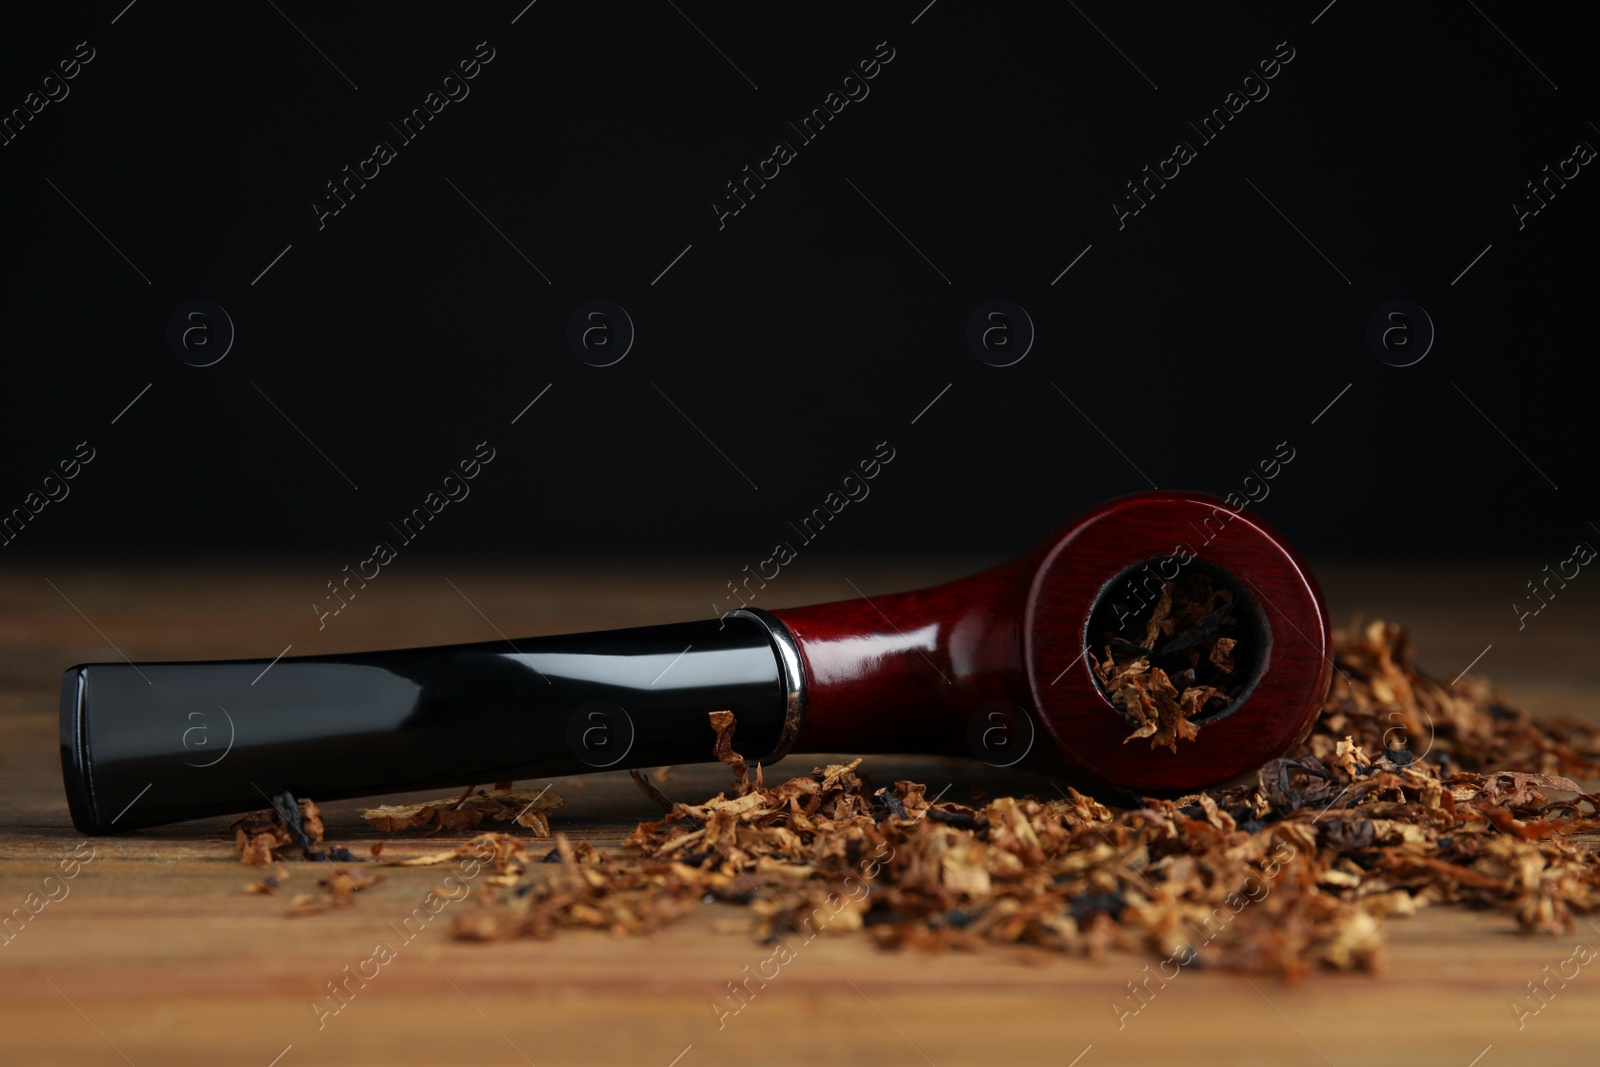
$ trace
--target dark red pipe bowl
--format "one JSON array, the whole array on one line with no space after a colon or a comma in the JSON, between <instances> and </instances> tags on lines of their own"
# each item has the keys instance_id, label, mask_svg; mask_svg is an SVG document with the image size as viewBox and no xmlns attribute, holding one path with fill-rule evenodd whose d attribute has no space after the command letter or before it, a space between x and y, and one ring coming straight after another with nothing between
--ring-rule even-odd
<instances>
[{"instance_id":1,"label":"dark red pipe bowl","mask_svg":"<svg viewBox=\"0 0 1600 1067\"><path fill-rule=\"evenodd\" d=\"M1112 501L1069 528L1040 563L1028 594L1023 630L1029 689L1046 728L1075 763L1098 777L1138 790L1169 791L1202 788L1244 773L1286 753L1305 738L1319 713L1332 675L1331 637L1319 591L1308 569L1282 537L1257 518L1203 495L1142 494ZM1132 729L1099 689L1084 651L1088 616L1102 592L1132 565L1185 552L1226 569L1255 601L1266 624L1266 646L1257 681L1242 703L1225 715L1202 724L1197 739L1178 742L1178 751L1152 750L1147 739L1126 740Z\"/></svg>"},{"instance_id":2,"label":"dark red pipe bowl","mask_svg":"<svg viewBox=\"0 0 1600 1067\"><path fill-rule=\"evenodd\" d=\"M1114 499L1067 525L1016 560L935 588L776 611L797 641L807 679L808 705L796 752L923 753L969 756L1007 765L974 748L972 738L986 708L1010 703L1039 723L1026 763L1051 774L1075 767L1105 781L1139 791L1175 792L1219 784L1282 755L1305 737L1319 712L1331 676L1330 635L1316 583L1292 549L1263 522L1204 494L1155 492ZM1085 652L1089 619L1098 599L1129 567L1184 551L1225 569L1260 608L1265 640L1258 680L1239 707L1201 726L1197 740L1180 742L1176 753L1127 738L1133 728L1095 684Z\"/></svg>"}]
</instances>

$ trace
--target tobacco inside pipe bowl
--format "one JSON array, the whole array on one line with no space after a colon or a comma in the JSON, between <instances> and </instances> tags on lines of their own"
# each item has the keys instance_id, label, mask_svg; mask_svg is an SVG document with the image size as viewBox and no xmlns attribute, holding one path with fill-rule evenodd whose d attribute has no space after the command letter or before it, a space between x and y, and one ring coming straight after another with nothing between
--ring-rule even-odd
<instances>
[{"instance_id":1,"label":"tobacco inside pipe bowl","mask_svg":"<svg viewBox=\"0 0 1600 1067\"><path fill-rule=\"evenodd\" d=\"M1093 508L1008 563L930 589L773 611L745 608L719 619L511 641L267 660L77 665L62 676L61 759L72 818L82 832L106 833L257 808L285 790L325 800L711 759L709 711L734 711L740 752L769 763L791 752L901 753L962 756L1136 792L1181 792L1226 782L1289 750L1308 734L1331 678L1330 634L1316 582L1292 548L1259 519L1202 493L1156 492L1124 497Z\"/></svg>"}]
</instances>

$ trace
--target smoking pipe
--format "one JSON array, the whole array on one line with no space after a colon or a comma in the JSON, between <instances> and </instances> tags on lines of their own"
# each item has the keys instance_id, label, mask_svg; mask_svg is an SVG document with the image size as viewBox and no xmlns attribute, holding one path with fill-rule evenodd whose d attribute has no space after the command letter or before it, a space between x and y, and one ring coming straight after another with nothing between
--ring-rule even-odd
<instances>
[{"instance_id":1,"label":"smoking pipe","mask_svg":"<svg viewBox=\"0 0 1600 1067\"><path fill-rule=\"evenodd\" d=\"M321 800L710 760L714 739L707 712L728 708L736 717L735 747L749 759L771 763L790 752L958 755L1136 791L1172 793L1210 786L1251 771L1303 741L1324 699L1331 673L1330 635L1316 583L1296 553L1260 519L1204 494L1157 492L1119 498L1092 509L1010 562L931 589L773 611L745 607L719 619L522 640L270 660L77 665L64 673L61 700L61 758L71 817L81 832L100 834L264 807L285 790ZM1109 699L1088 662L1106 623L1186 568L1201 569L1232 592L1247 680L1231 704L1195 719L1199 735L1169 751L1129 738L1131 723Z\"/></svg>"}]
</instances>

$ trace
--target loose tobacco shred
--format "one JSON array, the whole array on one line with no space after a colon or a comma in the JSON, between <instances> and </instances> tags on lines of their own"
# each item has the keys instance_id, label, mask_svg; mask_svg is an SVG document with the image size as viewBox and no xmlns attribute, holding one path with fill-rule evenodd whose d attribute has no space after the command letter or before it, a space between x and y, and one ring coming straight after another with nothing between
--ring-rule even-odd
<instances>
[{"instance_id":1,"label":"loose tobacco shred","mask_svg":"<svg viewBox=\"0 0 1600 1067\"><path fill-rule=\"evenodd\" d=\"M765 787L734 752L732 715L713 713L717 755L735 771L735 789L697 805L674 803L653 789L667 816L638 826L619 851L580 853L559 833L551 864L531 866L511 895L456 919L455 936L476 940L553 935L562 928L593 928L630 936L660 929L710 899L748 908L750 932L762 941L861 931L882 946L973 950L1000 943L1096 957L1113 948L1141 950L1191 965L1298 976L1317 968L1372 971L1384 961L1384 919L1436 903L1502 911L1526 932L1558 933L1600 909L1600 862L1580 835L1600 828L1596 799L1569 776L1600 772L1600 730L1588 725L1542 723L1497 701L1480 678L1445 685L1417 671L1402 630L1376 622L1337 636L1334 681L1313 734L1294 754L1263 766L1255 783L1114 811L1072 788L1048 799L995 797L975 807L927 797L926 786L906 780L872 791L851 761ZM1185 645L1225 672L1233 649L1212 636ZM1223 605L1188 596L1202 624Z\"/></svg>"},{"instance_id":2,"label":"loose tobacco shred","mask_svg":"<svg viewBox=\"0 0 1600 1067\"><path fill-rule=\"evenodd\" d=\"M351 905L353 893L372 887L382 881L382 876L358 870L350 871L336 869L329 877L320 879L318 884L324 888L323 892L298 894L292 899L290 909L285 913L290 917L302 917L321 913L336 907Z\"/></svg>"},{"instance_id":3,"label":"loose tobacco shred","mask_svg":"<svg viewBox=\"0 0 1600 1067\"><path fill-rule=\"evenodd\" d=\"M395 859L386 857L380 841L373 846L373 854L384 866L397 867L433 866L462 858L475 857L486 862L497 871L519 874L526 868L528 861L525 840L507 833L492 832L481 834L449 849L415 856Z\"/></svg>"},{"instance_id":4,"label":"loose tobacco shred","mask_svg":"<svg viewBox=\"0 0 1600 1067\"><path fill-rule=\"evenodd\" d=\"M729 709L710 712L709 719L716 736L713 752L715 757L729 767L733 774L736 793L741 796L762 788L761 772L758 764L754 783L749 780L745 759L732 749L732 738L735 726L735 717Z\"/></svg>"},{"instance_id":5,"label":"loose tobacco shred","mask_svg":"<svg viewBox=\"0 0 1600 1067\"><path fill-rule=\"evenodd\" d=\"M1136 727L1125 740L1150 737L1151 747L1165 747L1176 753L1178 741L1197 738L1200 725L1194 721L1205 713L1225 709L1248 680L1233 654L1245 636L1233 612L1233 592L1206 573L1192 572L1164 582L1154 602L1144 610L1119 612L1119 625L1096 638L1104 641L1104 658L1088 653L1096 677L1111 701Z\"/></svg>"},{"instance_id":6,"label":"loose tobacco shred","mask_svg":"<svg viewBox=\"0 0 1600 1067\"><path fill-rule=\"evenodd\" d=\"M249 883L244 887L246 892L257 894L274 894L280 888L281 882L289 878L288 869L280 865L275 868L273 873L265 876L257 881Z\"/></svg>"},{"instance_id":7,"label":"loose tobacco shred","mask_svg":"<svg viewBox=\"0 0 1600 1067\"><path fill-rule=\"evenodd\" d=\"M382 806L364 811L363 815L371 825L383 832L398 832L416 828L426 828L430 833L445 830L456 831L474 829L487 819L497 822L513 822L534 831L537 836L549 837L550 829L547 811L564 806L564 799L547 788L540 791L498 788L482 791L473 789L461 796L413 804Z\"/></svg>"},{"instance_id":8,"label":"loose tobacco shred","mask_svg":"<svg viewBox=\"0 0 1600 1067\"><path fill-rule=\"evenodd\" d=\"M298 846L304 859L318 861L358 862L345 848L322 844L324 831L318 807L309 799L298 800L288 791L273 799L273 808L248 813L229 826L235 833L235 854L245 865L270 865L282 858L277 854L284 849Z\"/></svg>"}]
</instances>

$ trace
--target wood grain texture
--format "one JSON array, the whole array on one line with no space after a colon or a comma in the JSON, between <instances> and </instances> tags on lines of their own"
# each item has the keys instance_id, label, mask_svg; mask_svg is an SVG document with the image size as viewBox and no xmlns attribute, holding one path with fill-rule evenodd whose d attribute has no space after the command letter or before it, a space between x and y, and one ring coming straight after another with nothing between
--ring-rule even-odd
<instances>
[{"instance_id":1,"label":"wood grain texture","mask_svg":"<svg viewBox=\"0 0 1600 1067\"><path fill-rule=\"evenodd\" d=\"M1390 924L1389 967L1383 976L1318 976L1297 985L1194 971L1172 982L1120 1031L1111 1007L1147 961L1122 955L1095 962L1003 952L940 957L882 954L856 939L820 937L720 1030L711 1003L769 951L719 926L740 915L719 905L642 941L578 935L548 941L475 946L449 940L443 910L319 1031L311 1001L413 912L446 869L395 870L347 910L287 920L284 900L244 893L255 872L236 864L220 818L98 840L65 895L36 914L0 948L0 1061L9 1064L237 1064L288 1067L309 1063L668 1064L777 1063L988 1065L1161 1063L1470 1065L1592 1063L1600 978L1586 970L1520 1031L1509 1005L1525 983L1600 934L1582 923L1567 940L1518 936L1508 918L1440 909ZM55 682L68 663L116 657L108 638L134 659L270 656L292 642L295 654L485 639L503 632L528 635L694 618L724 581L718 567L689 561L666 566L572 565L536 570L414 568L386 575L320 632L306 606L325 578L316 571L8 569L0 598L0 905L19 907L83 840L70 830L56 765ZM1565 598L1520 635L1502 601L1526 579L1519 569L1322 568L1318 570L1335 621L1361 610L1411 624L1422 663L1447 681L1492 643L1478 667L1534 710L1593 716L1600 685L1600 589ZM989 561L818 560L768 590L770 607L851 596L846 575L870 596L956 578ZM608 773L554 783L567 799L556 826L605 848L655 811L624 777ZM865 766L879 782L911 776L959 797L975 784L994 792L1049 789L1038 777L968 761L871 757ZM679 768L663 786L672 797L698 799L724 786L721 768ZM328 807L330 834L360 852L372 838L351 802ZM318 869L296 863L288 889L310 889ZM803 774L816 760L804 756L768 771ZM72 598L93 626L53 591L46 577Z\"/></svg>"}]
</instances>

